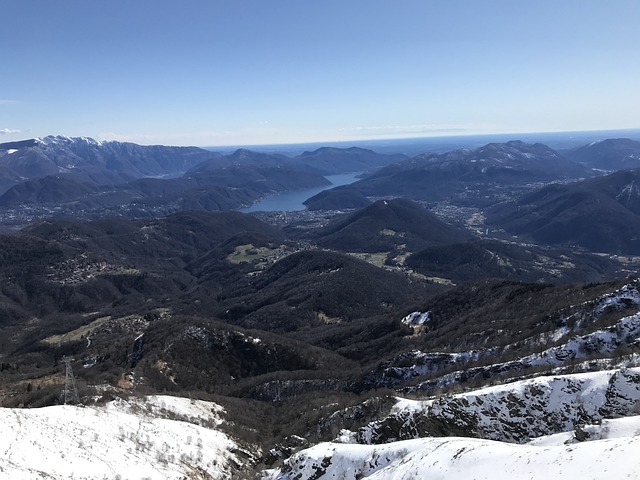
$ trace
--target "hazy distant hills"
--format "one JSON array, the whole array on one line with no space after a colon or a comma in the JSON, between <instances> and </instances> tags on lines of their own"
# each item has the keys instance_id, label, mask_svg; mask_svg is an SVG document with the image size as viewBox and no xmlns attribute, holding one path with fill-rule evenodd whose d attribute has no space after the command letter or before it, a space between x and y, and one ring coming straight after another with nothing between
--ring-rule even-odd
<instances>
[{"instance_id":1,"label":"hazy distant hills","mask_svg":"<svg viewBox=\"0 0 640 480\"><path fill-rule=\"evenodd\" d=\"M640 142L624 138L608 139L602 141L596 142L570 150L566 155L571 160L582 163L592 168L607 170L618 170L640 168Z\"/></svg>"},{"instance_id":2,"label":"hazy distant hills","mask_svg":"<svg viewBox=\"0 0 640 480\"><path fill-rule=\"evenodd\" d=\"M408 157L403 154L381 154L368 149L353 147L344 149L332 147L322 147L312 151L306 151L294 158L294 162L298 165L305 165L324 174L333 174L372 170L404 160Z\"/></svg>"},{"instance_id":3,"label":"hazy distant hills","mask_svg":"<svg viewBox=\"0 0 640 480\"><path fill-rule=\"evenodd\" d=\"M119 176L122 181L147 176L170 176L177 175L202 162L220 154L193 147L143 146L131 143L115 142L99 142L87 137L73 138L58 136L49 136L45 138L0 144L0 163L23 178L31 178L62 174L76 174L105 171Z\"/></svg>"},{"instance_id":4,"label":"hazy distant hills","mask_svg":"<svg viewBox=\"0 0 640 480\"><path fill-rule=\"evenodd\" d=\"M302 171L290 166L234 166L214 171L206 175L195 175L188 173L182 178L189 179L197 179L204 184L234 188L250 188L267 193L311 188L331 184L323 176L316 173Z\"/></svg>"},{"instance_id":5,"label":"hazy distant hills","mask_svg":"<svg viewBox=\"0 0 640 480\"><path fill-rule=\"evenodd\" d=\"M417 203L404 199L380 200L345 217L341 217L318 232L317 243L324 247L356 252L387 252L395 250L401 245L405 248L414 249L423 248L429 245L461 242L470 239L469 233L446 223Z\"/></svg>"},{"instance_id":6,"label":"hazy distant hills","mask_svg":"<svg viewBox=\"0 0 640 480\"><path fill-rule=\"evenodd\" d=\"M213 185L203 185L201 182L177 179L162 180L158 179L141 179L129 183L116 185L98 185L79 182L65 176L50 176L25 181L8 189L0 198L0 206L7 208L18 209L22 206L30 206L48 211L52 214L59 213L70 216L74 216L83 212L94 211L96 216L116 207L120 216L151 216L145 210L156 211L160 210L166 213L186 209L195 209L194 205L202 204L198 209L215 210L227 210L234 209L259 197L257 192L241 191Z\"/></svg>"},{"instance_id":7,"label":"hazy distant hills","mask_svg":"<svg viewBox=\"0 0 640 480\"><path fill-rule=\"evenodd\" d=\"M280 154L258 152L243 148L223 157L210 159L189 170L187 174L198 174L215 171L223 167L232 165L293 168L297 170L306 171L324 175L329 175L369 170L392 164L407 159L406 155L400 154L381 154L368 149L355 147L345 148L322 147L312 151L306 151L294 157L290 157Z\"/></svg>"},{"instance_id":8,"label":"hazy distant hills","mask_svg":"<svg viewBox=\"0 0 640 480\"><path fill-rule=\"evenodd\" d=\"M504 144L490 144L474 150L457 150L443 154L423 154L410 159L381 169L351 186L367 196L402 196L420 200L435 201L446 199L475 204L490 203L514 186L572 178L581 178L593 176L592 171L588 168L565 158L547 146L540 144L529 144L519 141L512 141Z\"/></svg>"},{"instance_id":9,"label":"hazy distant hills","mask_svg":"<svg viewBox=\"0 0 640 480\"><path fill-rule=\"evenodd\" d=\"M490 210L490 222L503 228L510 233L527 237L541 243L567 245L576 245L597 252L640 254L640 170L624 170L606 176L564 185L553 184L525 196L516 201L497 206Z\"/></svg>"},{"instance_id":10,"label":"hazy distant hills","mask_svg":"<svg viewBox=\"0 0 640 480\"><path fill-rule=\"evenodd\" d=\"M219 210L238 209L266 196L283 192L326 185L323 175L367 170L370 175L352 185L323 192L305 203L311 211L361 208L367 205L370 197L404 197L433 202L450 201L456 204L482 208L531 191L539 184L594 176L596 169L625 167L634 163L639 142L623 139L607 140L573 150L565 157L544 145L515 141L489 144L474 150L463 149L441 154L422 154L407 160L403 154L383 155L367 149L323 147L292 157L243 149L224 155L194 147L143 146L119 142L98 142L89 138L50 137L0 144L0 189L7 189L0 199L0 207L16 210L25 204L39 210L31 213L37 218L49 214L86 217L115 214L133 217L156 216L186 209Z\"/></svg>"},{"instance_id":11,"label":"hazy distant hills","mask_svg":"<svg viewBox=\"0 0 640 480\"><path fill-rule=\"evenodd\" d=\"M379 154L370 150L353 147L345 149L331 148L321 148L292 158L283 155L257 152L246 149L240 149L229 155L225 155L195 147L145 146L122 142L110 141L101 142L85 137L72 138L61 136L50 136L42 138L0 144L0 185L6 187L17 181L56 175L65 175L77 180L103 184L123 183L137 178L148 177L176 177L184 174L195 175L211 173L227 167L241 166L250 167L280 167L326 175L371 169L391 164L407 157L400 154Z\"/></svg>"},{"instance_id":12,"label":"hazy distant hills","mask_svg":"<svg viewBox=\"0 0 640 480\"><path fill-rule=\"evenodd\" d=\"M210 173L196 174L167 179L151 178L142 178L116 185L97 185L92 183L76 181L71 177L60 175L31 179L13 186L0 196L0 206L7 208L18 208L22 205L32 205L40 207L62 208L65 213L70 215L83 211L120 207L119 215L136 217L153 215L153 212L169 213L182 210L232 210L248 205L264 196L275 193L327 185L329 180L318 174L277 167L232 166L223 168Z\"/></svg>"},{"instance_id":13,"label":"hazy distant hills","mask_svg":"<svg viewBox=\"0 0 640 480\"><path fill-rule=\"evenodd\" d=\"M622 170L640 167L640 142L624 138L606 140L583 146L562 154L543 144L529 144L518 140L505 143L492 143L476 149L462 149L440 154L426 153L383 167L352 185L323 192L313 199L309 199L307 204L310 209L329 209L356 208L363 205L358 194L366 197L397 196L428 201L450 200L458 204L486 206L514 195L529 191L537 184L588 178L602 174L602 170Z\"/></svg>"},{"instance_id":14,"label":"hazy distant hills","mask_svg":"<svg viewBox=\"0 0 640 480\"><path fill-rule=\"evenodd\" d=\"M292 159L283 155L266 153L253 151L246 149L239 149L228 156L217 155L200 163L186 171L185 176L191 176L205 174L210 174L224 168L234 166L257 167L276 167L284 165Z\"/></svg>"},{"instance_id":15,"label":"hazy distant hills","mask_svg":"<svg viewBox=\"0 0 640 480\"><path fill-rule=\"evenodd\" d=\"M50 137L0 144L0 206L15 212L26 206L30 209L28 215L9 215L11 224L21 225L30 219L53 215L71 217L94 218L106 215L133 217L157 216L184 210L231 210L250 205L263 197L279 193L328 185L325 175L371 169L403 159L404 155L384 155L361 148L322 148L293 157L241 149L225 155L194 147L143 146L119 142L98 142L91 138Z\"/></svg>"},{"instance_id":16,"label":"hazy distant hills","mask_svg":"<svg viewBox=\"0 0 640 480\"><path fill-rule=\"evenodd\" d=\"M189 169L209 159L224 158L219 154L194 147L146 146L120 142L99 142L87 137L72 138L60 136L49 136L43 138L0 144L0 193L25 181L38 180L50 176L63 178L68 181L102 186L123 184L137 178L148 177L162 178L179 176ZM53 194L48 197L73 198L73 191L78 191L77 195L82 195L82 188L68 183L69 192ZM27 187L31 199L24 200L31 203L39 186L37 182ZM20 202L19 191L12 194L12 202ZM53 189L55 182L45 182L44 188Z\"/></svg>"}]
</instances>

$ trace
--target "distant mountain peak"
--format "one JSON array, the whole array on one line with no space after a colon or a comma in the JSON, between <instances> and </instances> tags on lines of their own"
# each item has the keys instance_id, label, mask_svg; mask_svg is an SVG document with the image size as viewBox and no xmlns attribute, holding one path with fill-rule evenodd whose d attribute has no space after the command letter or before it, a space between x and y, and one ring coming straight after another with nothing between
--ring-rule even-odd
<instances>
[{"instance_id":1,"label":"distant mountain peak","mask_svg":"<svg viewBox=\"0 0 640 480\"><path fill-rule=\"evenodd\" d=\"M614 139L607 139L591 143L587 145L576 148L568 152L567 156L573 160L597 169L606 170L620 170L640 167L640 142L626 138L618 138Z\"/></svg>"},{"instance_id":2,"label":"distant mountain peak","mask_svg":"<svg viewBox=\"0 0 640 480\"><path fill-rule=\"evenodd\" d=\"M50 146L53 145L67 145L75 143L86 143L92 145L100 146L107 142L98 141L90 137L71 137L63 135L49 135L47 136L34 139L34 142Z\"/></svg>"},{"instance_id":3,"label":"distant mountain peak","mask_svg":"<svg viewBox=\"0 0 640 480\"><path fill-rule=\"evenodd\" d=\"M241 157L245 157L258 153L246 148L240 148L235 151L232 155L233 156Z\"/></svg>"},{"instance_id":4,"label":"distant mountain peak","mask_svg":"<svg viewBox=\"0 0 640 480\"><path fill-rule=\"evenodd\" d=\"M474 152L482 152L486 150L504 152L513 152L515 151L523 153L533 153L546 155L555 157L559 157L558 153L545 144L539 143L530 144L520 140L513 140L505 143L491 143L479 148Z\"/></svg>"},{"instance_id":5,"label":"distant mountain peak","mask_svg":"<svg viewBox=\"0 0 640 480\"><path fill-rule=\"evenodd\" d=\"M271 164L275 163L280 163L291 159L283 155L260 152L244 148L240 148L227 157L234 162L240 162L244 163L247 162L255 164L256 163L267 162Z\"/></svg>"},{"instance_id":6,"label":"distant mountain peak","mask_svg":"<svg viewBox=\"0 0 640 480\"><path fill-rule=\"evenodd\" d=\"M343 154L347 153L351 154L355 153L370 154L376 154L373 150L367 149L362 148L353 146L348 148L343 148L333 147L327 146L318 148L312 151L304 151L299 157L303 157L316 155L323 154Z\"/></svg>"}]
</instances>

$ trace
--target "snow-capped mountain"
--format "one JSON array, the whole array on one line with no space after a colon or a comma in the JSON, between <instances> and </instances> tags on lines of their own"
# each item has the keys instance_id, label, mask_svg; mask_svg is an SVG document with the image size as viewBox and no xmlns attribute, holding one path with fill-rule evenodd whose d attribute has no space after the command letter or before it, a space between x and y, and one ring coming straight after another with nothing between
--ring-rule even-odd
<instances>
[{"instance_id":1,"label":"snow-capped mountain","mask_svg":"<svg viewBox=\"0 0 640 480\"><path fill-rule=\"evenodd\" d=\"M85 137L48 136L41 138L0 144L0 168L9 176L23 180L63 174L98 183L116 183L142 177L152 177L175 176L183 173L201 162L219 157L218 154L194 147L145 146L129 143L112 141L104 142Z\"/></svg>"}]
</instances>

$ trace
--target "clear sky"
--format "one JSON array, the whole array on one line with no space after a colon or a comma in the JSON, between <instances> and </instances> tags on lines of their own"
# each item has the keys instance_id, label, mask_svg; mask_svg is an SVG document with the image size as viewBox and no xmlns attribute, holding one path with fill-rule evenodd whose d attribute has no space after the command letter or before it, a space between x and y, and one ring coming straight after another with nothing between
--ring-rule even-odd
<instances>
[{"instance_id":1,"label":"clear sky","mask_svg":"<svg viewBox=\"0 0 640 480\"><path fill-rule=\"evenodd\" d=\"M0 0L0 142L56 134L131 141L144 144L199 145L203 146L310 142L492 133L640 128L640 0L81 0Z\"/></svg>"}]
</instances>

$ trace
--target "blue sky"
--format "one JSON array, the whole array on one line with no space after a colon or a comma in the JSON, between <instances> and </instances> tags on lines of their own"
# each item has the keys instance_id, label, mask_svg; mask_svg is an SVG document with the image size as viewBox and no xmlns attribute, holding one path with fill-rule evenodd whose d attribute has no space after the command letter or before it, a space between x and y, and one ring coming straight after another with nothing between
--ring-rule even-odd
<instances>
[{"instance_id":1,"label":"blue sky","mask_svg":"<svg viewBox=\"0 0 640 480\"><path fill-rule=\"evenodd\" d=\"M640 2L636 0L393 0L224 0L1 0L0 9L0 142L56 134L131 141L144 144L200 145L204 146L310 142L492 133L640 128Z\"/></svg>"}]
</instances>

